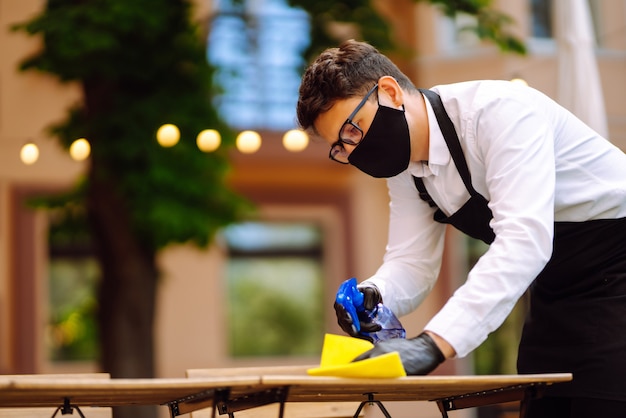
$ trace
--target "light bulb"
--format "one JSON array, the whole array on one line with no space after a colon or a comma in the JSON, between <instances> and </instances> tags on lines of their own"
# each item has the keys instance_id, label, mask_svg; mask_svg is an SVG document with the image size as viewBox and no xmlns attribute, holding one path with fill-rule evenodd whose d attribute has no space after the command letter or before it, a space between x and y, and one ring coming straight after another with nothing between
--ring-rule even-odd
<instances>
[{"instance_id":1,"label":"light bulb","mask_svg":"<svg viewBox=\"0 0 626 418\"><path fill-rule=\"evenodd\" d=\"M23 163L27 165L31 165L35 163L38 159L39 155L39 150L37 146L33 143L26 143L21 149L20 154L20 158Z\"/></svg>"},{"instance_id":2,"label":"light bulb","mask_svg":"<svg viewBox=\"0 0 626 418\"><path fill-rule=\"evenodd\" d=\"M294 129L286 132L283 138L283 146L288 150L292 152L298 152L304 150L308 146L309 140L308 135L303 131L299 129Z\"/></svg>"},{"instance_id":3,"label":"light bulb","mask_svg":"<svg viewBox=\"0 0 626 418\"><path fill-rule=\"evenodd\" d=\"M236 147L240 152L249 154L254 153L260 148L261 144L261 137L257 132L248 130L247 131L243 131L237 136L236 143Z\"/></svg>"},{"instance_id":4,"label":"light bulb","mask_svg":"<svg viewBox=\"0 0 626 418\"><path fill-rule=\"evenodd\" d=\"M216 150L220 145L221 141L221 137L220 133L216 130L212 129L207 129L202 131L198 134L196 142L199 149L204 152L211 152Z\"/></svg>"},{"instance_id":5,"label":"light bulb","mask_svg":"<svg viewBox=\"0 0 626 418\"><path fill-rule=\"evenodd\" d=\"M163 124L158 130L156 136L158 141L161 146L166 147L171 147L177 144L180 138L180 132L177 126L173 124Z\"/></svg>"},{"instance_id":6,"label":"light bulb","mask_svg":"<svg viewBox=\"0 0 626 418\"><path fill-rule=\"evenodd\" d=\"M85 138L81 138L74 141L71 145L69 150L71 158L77 161L82 161L88 158L91 152L91 148L89 142Z\"/></svg>"}]
</instances>

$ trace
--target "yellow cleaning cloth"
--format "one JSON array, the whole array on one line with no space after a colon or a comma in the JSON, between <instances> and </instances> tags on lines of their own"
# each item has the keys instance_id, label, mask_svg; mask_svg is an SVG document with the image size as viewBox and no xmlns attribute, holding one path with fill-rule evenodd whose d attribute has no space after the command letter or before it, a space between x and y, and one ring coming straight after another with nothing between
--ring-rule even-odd
<instances>
[{"instance_id":1,"label":"yellow cleaning cloth","mask_svg":"<svg viewBox=\"0 0 626 418\"><path fill-rule=\"evenodd\" d=\"M318 376L354 377L371 378L392 378L406 376L399 354L394 352L356 362L351 362L354 358L372 348L374 344L362 339L330 334L326 334L324 339L320 367L307 370L309 375Z\"/></svg>"}]
</instances>

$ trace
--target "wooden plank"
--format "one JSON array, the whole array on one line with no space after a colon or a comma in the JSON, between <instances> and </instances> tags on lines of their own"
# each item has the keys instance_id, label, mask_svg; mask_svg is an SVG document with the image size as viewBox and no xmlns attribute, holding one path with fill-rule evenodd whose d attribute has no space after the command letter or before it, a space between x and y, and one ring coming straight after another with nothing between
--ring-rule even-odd
<instances>
[{"instance_id":1,"label":"wooden plank","mask_svg":"<svg viewBox=\"0 0 626 418\"><path fill-rule=\"evenodd\" d=\"M56 381L66 379L79 380L92 379L110 379L109 373L82 373L80 374L49 374L27 375L5 375L1 378L20 380L37 380L46 379L52 381ZM57 406L52 407L28 408L21 407L19 408L0 408L0 416L4 418L49 418L55 413ZM87 418L112 418L112 409L109 407L87 407L79 409ZM79 416L76 412L73 416ZM57 416L61 415L60 411Z\"/></svg>"},{"instance_id":2,"label":"wooden plank","mask_svg":"<svg viewBox=\"0 0 626 418\"><path fill-rule=\"evenodd\" d=\"M213 378L149 379L112 379L108 380L88 379L64 379L52 381L48 379L40 378L20 379L0 377L0 407L54 406L61 405L66 397L73 403L82 406L160 405L172 401L196 396L201 393L223 388L231 388L232 394L244 393L258 387L260 383L260 376L233 376L235 377Z\"/></svg>"},{"instance_id":3,"label":"wooden plank","mask_svg":"<svg viewBox=\"0 0 626 418\"><path fill-rule=\"evenodd\" d=\"M270 375L262 376L262 383L266 386L281 386L286 385L290 386L287 402L361 401L367 398L367 394L373 393L378 401L427 401L521 385L538 384L551 384L572 380L572 374L540 374L538 375L456 376L413 376L391 379L376 379L346 378L315 376L288 376Z\"/></svg>"}]
</instances>

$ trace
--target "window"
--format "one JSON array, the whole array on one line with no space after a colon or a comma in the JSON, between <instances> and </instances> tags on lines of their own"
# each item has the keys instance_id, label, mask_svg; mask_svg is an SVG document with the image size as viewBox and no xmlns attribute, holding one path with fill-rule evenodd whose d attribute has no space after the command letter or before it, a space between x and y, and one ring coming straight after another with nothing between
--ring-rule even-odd
<instances>
[{"instance_id":1,"label":"window","mask_svg":"<svg viewBox=\"0 0 626 418\"><path fill-rule=\"evenodd\" d=\"M557 28L554 24L555 13L556 13L555 4L553 0L530 0L531 26L532 46L539 50L551 51L554 45L551 45L558 36L556 32ZM602 37L600 33L602 26L600 23L601 12L598 0L588 0L588 5L592 23L593 35L598 46L602 46ZM571 7L570 3L564 2L561 7Z\"/></svg>"},{"instance_id":2,"label":"window","mask_svg":"<svg viewBox=\"0 0 626 418\"><path fill-rule=\"evenodd\" d=\"M552 15L552 0L531 0L531 35L535 38L553 38Z\"/></svg>"},{"instance_id":3,"label":"window","mask_svg":"<svg viewBox=\"0 0 626 418\"><path fill-rule=\"evenodd\" d=\"M604 28L602 24L601 13L601 6L598 0L589 0L589 5L593 27L594 37L597 46L602 47L604 46L604 41L603 32Z\"/></svg>"},{"instance_id":4,"label":"window","mask_svg":"<svg viewBox=\"0 0 626 418\"><path fill-rule=\"evenodd\" d=\"M227 274L229 347L230 354L236 358L245 357L291 355L302 356L319 354L324 332L322 234L320 226L314 223L299 221L292 222L245 222L226 227L224 234L229 254Z\"/></svg>"},{"instance_id":5,"label":"window","mask_svg":"<svg viewBox=\"0 0 626 418\"><path fill-rule=\"evenodd\" d=\"M97 302L95 292L96 285L99 278L99 268L96 261L93 257L52 256L50 260L50 290L49 301L50 313L48 331L49 357L51 361L93 361L98 358L99 346L96 319Z\"/></svg>"},{"instance_id":6,"label":"window","mask_svg":"<svg viewBox=\"0 0 626 418\"><path fill-rule=\"evenodd\" d=\"M456 54L464 53L468 51L473 51L480 46L480 40L475 32L469 29L474 27L478 24L476 17L466 14L460 14L453 18L448 17L442 14L439 18L437 42L440 50L445 53Z\"/></svg>"},{"instance_id":7,"label":"window","mask_svg":"<svg viewBox=\"0 0 626 418\"><path fill-rule=\"evenodd\" d=\"M243 129L255 129L282 130L294 128L295 123L295 109L300 81L300 70L305 64L301 54L309 42L309 24L306 12L288 6L286 0L217 0L208 41L208 59L217 69L215 80L223 91L216 97L216 105L223 119L233 127Z\"/></svg>"},{"instance_id":8,"label":"window","mask_svg":"<svg viewBox=\"0 0 626 418\"><path fill-rule=\"evenodd\" d=\"M49 252L49 314L47 333L48 357L52 362L67 361L94 361L98 359L99 347L98 327L96 321L97 307L96 288L101 276L99 266L92 250L92 246L88 237L81 234L73 234L68 226L67 219L59 219L53 211L50 217L48 242Z\"/></svg>"}]
</instances>

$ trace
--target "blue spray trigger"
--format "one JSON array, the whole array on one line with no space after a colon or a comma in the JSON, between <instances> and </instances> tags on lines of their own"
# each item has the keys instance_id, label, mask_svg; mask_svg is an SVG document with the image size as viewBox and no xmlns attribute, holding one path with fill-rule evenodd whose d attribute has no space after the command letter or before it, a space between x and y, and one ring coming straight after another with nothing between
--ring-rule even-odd
<instances>
[{"instance_id":1,"label":"blue spray trigger","mask_svg":"<svg viewBox=\"0 0 626 418\"><path fill-rule=\"evenodd\" d=\"M357 332L360 332L360 322L358 316L358 312L365 310L363 305L364 295L357 288L357 282L356 278L350 278L342 283L339 288L336 295L336 302L342 306L350 314L355 328Z\"/></svg>"},{"instance_id":2,"label":"blue spray trigger","mask_svg":"<svg viewBox=\"0 0 626 418\"><path fill-rule=\"evenodd\" d=\"M352 319L354 329L358 333L371 339L374 343L394 338L406 338L406 332L401 323L390 309L381 303L377 305L371 310L366 310L364 306L364 294L358 290L356 278L351 278L342 283L339 288L336 297L336 303L340 304L348 312ZM361 332L361 320L370 323L380 325L380 330L375 332ZM362 318L359 318L358 313L361 313Z\"/></svg>"}]
</instances>

